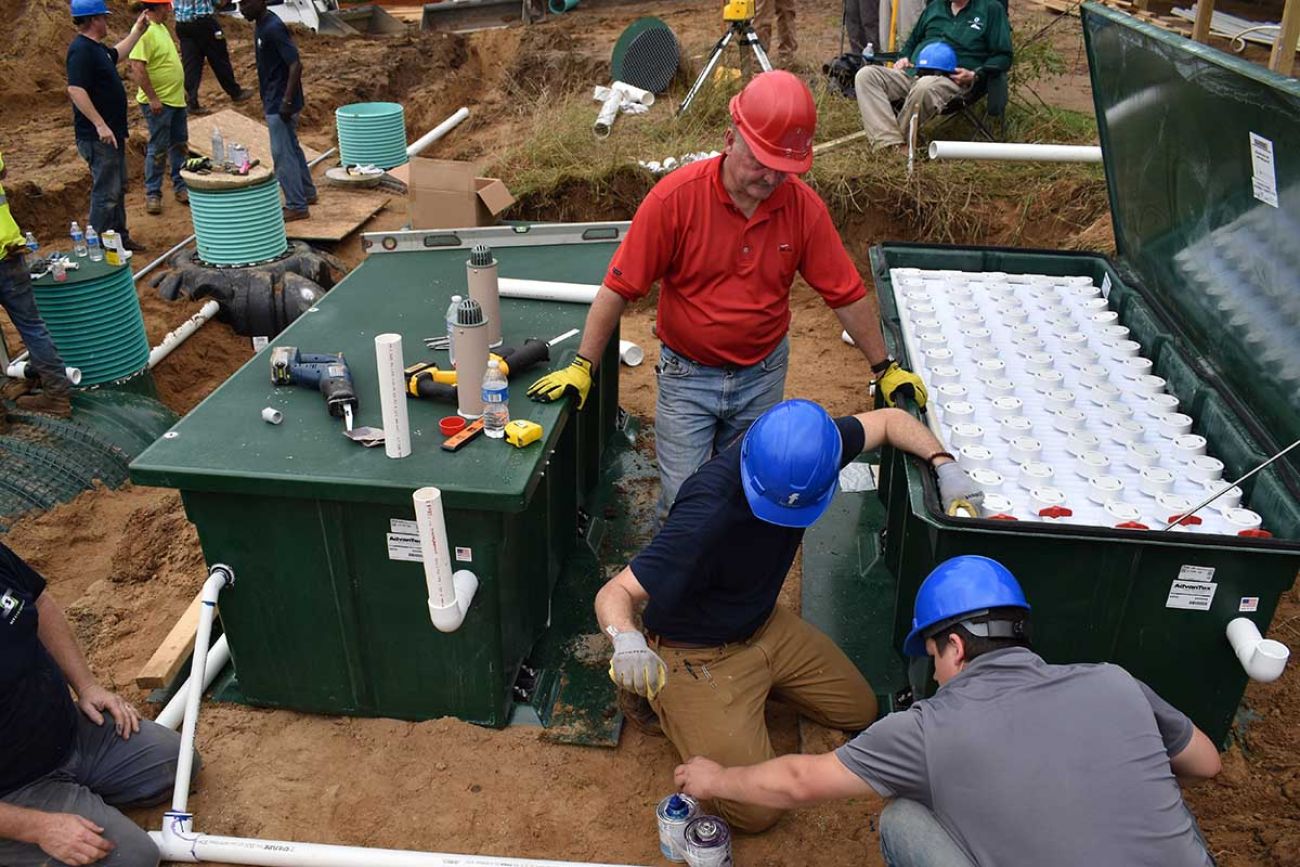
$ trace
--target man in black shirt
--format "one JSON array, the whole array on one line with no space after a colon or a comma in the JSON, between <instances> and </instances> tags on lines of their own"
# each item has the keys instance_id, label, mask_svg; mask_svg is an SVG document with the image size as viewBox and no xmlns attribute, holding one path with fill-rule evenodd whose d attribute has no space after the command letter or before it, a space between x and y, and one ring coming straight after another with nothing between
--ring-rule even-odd
<instances>
[{"instance_id":1,"label":"man in black shirt","mask_svg":"<svg viewBox=\"0 0 1300 867\"><path fill-rule=\"evenodd\" d=\"M846 655L825 635L776 602L807 527L821 517L837 490L840 470L863 452L887 443L926 460L937 472L942 505L979 502L977 489L926 426L899 409L888 409L833 419L817 403L790 399L765 412L741 438L705 464L684 482L664 525L648 547L598 592L594 607L602 629L614 640L610 676L623 688L648 698L665 732L684 760L700 755L727 766L753 764L774 757L764 718L765 700L774 693L820 724L846 730L862 730L876 718L877 706L871 687ZM739 831L761 832L780 819L780 809L718 800L717 811ZM644 633L637 629L633 611L644 602Z\"/></svg>"},{"instance_id":2,"label":"man in black shirt","mask_svg":"<svg viewBox=\"0 0 1300 867\"><path fill-rule=\"evenodd\" d=\"M93 226L98 233L112 229L120 233L125 249L133 251L145 249L130 238L125 212L126 142L128 136L126 95L117 67L128 55L148 26L147 16L142 13L126 37L113 47L101 43L108 33L108 10L104 0L71 0L71 12L78 34L68 48L66 62L69 96L73 105L74 125L77 150L90 167L92 176L91 205L87 228Z\"/></svg>"},{"instance_id":3,"label":"man in black shirt","mask_svg":"<svg viewBox=\"0 0 1300 867\"><path fill-rule=\"evenodd\" d=\"M45 590L45 580L9 548L0 543L0 734L0 863L9 867L93 863L122 867L157 867L160 854L148 834L114 807L144 806L165 801L174 783L180 740L176 733L140 717L134 707L96 682L60 607Z\"/></svg>"}]
</instances>

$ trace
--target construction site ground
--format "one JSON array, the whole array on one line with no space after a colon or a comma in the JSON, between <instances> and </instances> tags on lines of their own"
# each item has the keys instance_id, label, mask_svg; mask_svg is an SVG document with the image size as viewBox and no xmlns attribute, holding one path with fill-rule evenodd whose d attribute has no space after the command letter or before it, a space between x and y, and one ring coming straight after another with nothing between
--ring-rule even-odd
<instances>
[{"instance_id":1,"label":"construction site ground","mask_svg":"<svg viewBox=\"0 0 1300 867\"><path fill-rule=\"evenodd\" d=\"M448 718L421 723L316 716L230 705L205 706L198 741L205 762L192 803L199 830L219 834L397 848L635 864L659 863L653 806L671 789L676 754L668 742L627 727L617 749L557 745L524 727L493 731ZM411 138L466 104L472 117L428 155L479 161L520 195L516 216L527 219L627 219L654 179L633 167L600 177L546 172L546 155L593 148L589 133L522 156L518 146L552 123L553 112L594 119L590 86L608 82L609 51L621 28L640 15L657 14L673 27L697 66L720 32L717 3L668 0L583 8L541 24L465 34L340 39L300 34L307 101L301 138L321 151L333 145L333 109L340 104L379 99L403 102ZM132 681L204 581L204 557L175 490L130 487L89 491L71 503L18 521L3 539L45 575L102 680L143 706L146 696ZM1013 166L878 187L851 184L855 169L903 180L899 155L874 156L857 144L818 162L839 167L836 182L820 182L848 247L864 269L869 245L888 239L1106 250L1113 246L1101 172L1038 172ZM66 237L69 220L86 218L90 176L74 148L63 68L64 49L73 34L63 3L50 0L0 0L10 47L0 62L4 117L0 132L10 199L19 222L47 241ZM1279 682L1248 688L1241 718L1248 720L1225 754L1219 779L1186 792L1220 866L1300 864L1300 745L1294 735L1300 707L1300 668L1293 665ZM736 841L737 864L880 865L876 824L880 802L855 799L796 811L766 834ZM834 414L864 409L867 372L859 356L838 339L840 324L812 291L799 282L793 294L792 354L786 394L819 400ZM1019 102L1067 110L1062 118L1091 116L1092 104L1078 18L1053 16L1028 0L1011 0L1017 40L1051 48ZM214 321L154 370L161 398L178 413L191 409L253 354L249 340ZM128 210L132 233L155 257L192 232L187 212L167 195L162 216L145 215L141 176L143 123L133 105ZM646 301L625 315L622 334L647 348L646 364L621 370L624 406L647 422L653 422L654 304ZM799 68L811 81L840 49L838 0L799 3ZM777 752L827 748L837 736L801 728L792 710L773 703L768 710ZM139 292L150 340L154 343L197 309L197 302L166 303L143 281ZM224 18L236 71L244 86L256 86L250 26ZM1300 594L1285 592L1272 628L1283 642L1300 642ZM369 227L401 227L407 215L398 197ZM201 99L212 108L230 107L208 70ZM355 236L332 250L352 266L363 258ZM797 565L786 584L782 603L798 609L800 574ZM1277 21L1281 6L1218 5ZM110 38L120 38L131 18L116 0ZM852 106L839 109L843 129L822 129L819 138L851 131ZM158 828L160 809L132 814L145 827ZM620 130L638 119L620 119L608 147L617 149ZM238 109L260 120L256 98ZM17 341L7 320L2 323L10 346Z\"/></svg>"}]
</instances>

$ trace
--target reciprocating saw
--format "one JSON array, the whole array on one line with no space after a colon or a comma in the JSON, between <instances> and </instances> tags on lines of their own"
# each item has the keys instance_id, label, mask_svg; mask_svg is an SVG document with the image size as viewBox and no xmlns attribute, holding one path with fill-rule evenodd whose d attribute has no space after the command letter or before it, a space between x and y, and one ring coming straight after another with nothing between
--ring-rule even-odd
<instances>
[{"instance_id":1,"label":"reciprocating saw","mask_svg":"<svg viewBox=\"0 0 1300 867\"><path fill-rule=\"evenodd\" d=\"M358 402L348 364L342 353L301 353L296 346L279 346L272 349L270 359L272 383L277 386L295 385L319 391L322 395L330 416L344 418L346 430L352 431Z\"/></svg>"}]
</instances>

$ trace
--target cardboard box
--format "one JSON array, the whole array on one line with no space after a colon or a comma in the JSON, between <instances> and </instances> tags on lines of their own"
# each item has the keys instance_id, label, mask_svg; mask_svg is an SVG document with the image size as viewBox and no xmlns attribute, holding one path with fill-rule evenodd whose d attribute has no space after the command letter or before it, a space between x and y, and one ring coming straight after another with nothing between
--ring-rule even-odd
<instances>
[{"instance_id":1,"label":"cardboard box","mask_svg":"<svg viewBox=\"0 0 1300 867\"><path fill-rule=\"evenodd\" d=\"M414 158L409 162L408 199L411 229L457 228L492 225L498 222L498 215L516 201L504 183L497 179L478 177L476 166L468 162Z\"/></svg>"}]
</instances>

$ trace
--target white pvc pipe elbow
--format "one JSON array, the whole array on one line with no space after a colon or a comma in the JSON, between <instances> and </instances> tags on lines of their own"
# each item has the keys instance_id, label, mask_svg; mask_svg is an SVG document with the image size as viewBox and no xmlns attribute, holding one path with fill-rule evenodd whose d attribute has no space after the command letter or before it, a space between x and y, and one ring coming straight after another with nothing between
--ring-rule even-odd
<instances>
[{"instance_id":1,"label":"white pvc pipe elbow","mask_svg":"<svg viewBox=\"0 0 1300 867\"><path fill-rule=\"evenodd\" d=\"M30 361L24 359L12 361L4 372L8 377L18 379L37 379L37 373ZM82 370L72 367L66 367L65 374L72 385L78 385L82 379Z\"/></svg>"},{"instance_id":2,"label":"white pvc pipe elbow","mask_svg":"<svg viewBox=\"0 0 1300 867\"><path fill-rule=\"evenodd\" d=\"M1239 617L1228 622L1226 629L1227 637L1243 668L1252 680L1265 683L1277 680L1284 671L1290 652L1287 646L1275 640L1263 638L1256 624L1247 618Z\"/></svg>"},{"instance_id":3,"label":"white pvc pipe elbow","mask_svg":"<svg viewBox=\"0 0 1300 867\"><path fill-rule=\"evenodd\" d=\"M413 498L428 593L428 603L432 624L441 632L454 632L461 626L478 587L478 579L472 572L465 570L452 571L450 554L440 488L425 487L414 491Z\"/></svg>"}]
</instances>

